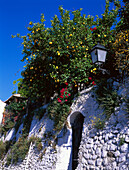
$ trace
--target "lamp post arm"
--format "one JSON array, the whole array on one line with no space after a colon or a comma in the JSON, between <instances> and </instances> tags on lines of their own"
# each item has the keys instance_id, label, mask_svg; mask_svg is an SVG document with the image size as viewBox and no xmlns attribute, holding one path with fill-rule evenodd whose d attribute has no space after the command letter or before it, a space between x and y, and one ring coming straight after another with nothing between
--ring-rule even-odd
<instances>
[{"instance_id":1,"label":"lamp post arm","mask_svg":"<svg viewBox=\"0 0 129 170\"><path fill-rule=\"evenodd\" d=\"M110 75L110 72L105 69L103 69L99 67L99 68L97 69L102 71L102 74L106 74L105 73L109 75Z\"/></svg>"}]
</instances>

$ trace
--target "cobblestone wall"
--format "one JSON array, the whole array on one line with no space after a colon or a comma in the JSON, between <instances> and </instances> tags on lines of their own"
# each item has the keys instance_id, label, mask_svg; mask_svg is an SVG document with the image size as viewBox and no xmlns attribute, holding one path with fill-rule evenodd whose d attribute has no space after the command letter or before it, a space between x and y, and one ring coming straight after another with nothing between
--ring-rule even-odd
<instances>
[{"instance_id":1,"label":"cobblestone wall","mask_svg":"<svg viewBox=\"0 0 129 170\"><path fill-rule=\"evenodd\" d=\"M89 126L85 128L82 134L82 138L79 153L79 163L77 169L78 170L87 170L91 169L100 170L100 169L107 170L129 170L129 121L127 121L125 125L123 122L119 122L115 124L112 124L108 121L106 127L102 130L97 130Z\"/></svg>"}]
</instances>

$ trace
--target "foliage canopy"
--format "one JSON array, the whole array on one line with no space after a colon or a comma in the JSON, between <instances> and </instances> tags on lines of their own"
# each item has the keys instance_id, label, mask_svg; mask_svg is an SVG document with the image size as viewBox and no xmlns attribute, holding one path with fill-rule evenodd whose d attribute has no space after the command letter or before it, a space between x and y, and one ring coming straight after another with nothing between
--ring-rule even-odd
<instances>
[{"instance_id":1,"label":"foliage canopy","mask_svg":"<svg viewBox=\"0 0 129 170\"><path fill-rule=\"evenodd\" d=\"M114 52L112 45L115 41L115 27L120 6L119 1L117 0L113 2L115 7L110 10L110 6L111 2L108 0L106 2L105 12L102 15L102 19L97 16L96 21L93 16L81 14L82 9L76 10L71 12L67 10L64 10L62 6L59 7L61 21L56 14L51 21L51 28L45 28L45 21L44 16L42 13L40 22L36 23L30 22L27 28L29 32L26 36L21 36L18 34L17 36L23 39L23 57L22 61L26 63L22 72L23 79L19 83L19 88L18 92L34 101L44 101L45 98L49 100L49 97L54 95L55 90L58 94L60 90L66 81L73 87L77 87L79 82L88 83L89 81L89 76L94 75L92 71L94 67L92 63L90 55L90 51L92 48L98 41L104 45L110 50L107 62L107 65L111 61L112 57L110 57ZM114 65L111 65L109 69L110 69L113 74ZM72 16L73 19L71 19L71 14Z\"/></svg>"}]
</instances>

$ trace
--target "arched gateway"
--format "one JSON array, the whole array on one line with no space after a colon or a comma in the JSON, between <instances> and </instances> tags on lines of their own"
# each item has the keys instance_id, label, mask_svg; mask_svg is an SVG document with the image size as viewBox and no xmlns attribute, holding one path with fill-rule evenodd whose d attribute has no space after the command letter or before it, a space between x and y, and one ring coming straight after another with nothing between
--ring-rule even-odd
<instances>
[{"instance_id":1,"label":"arched gateway","mask_svg":"<svg viewBox=\"0 0 129 170\"><path fill-rule=\"evenodd\" d=\"M84 120L84 116L79 112L75 112L71 115L70 120L70 122L72 126L72 170L75 170L77 168L78 162L78 153L81 140L82 134L83 124Z\"/></svg>"},{"instance_id":2,"label":"arched gateway","mask_svg":"<svg viewBox=\"0 0 129 170\"><path fill-rule=\"evenodd\" d=\"M75 170L78 165L78 153L81 140L82 134L83 125L84 119L84 114L79 111L73 111L69 116L67 120L68 122L67 127L67 131L64 136L60 137L58 140L58 146L62 146L58 148L60 150L58 150L60 154L58 154L56 166L56 170Z\"/></svg>"}]
</instances>

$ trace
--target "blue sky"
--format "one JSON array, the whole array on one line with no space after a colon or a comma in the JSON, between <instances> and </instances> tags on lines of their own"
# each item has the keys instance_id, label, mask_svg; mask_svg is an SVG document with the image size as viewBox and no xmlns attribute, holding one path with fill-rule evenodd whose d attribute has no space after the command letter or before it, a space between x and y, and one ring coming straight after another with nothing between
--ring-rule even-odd
<instances>
[{"instance_id":1,"label":"blue sky","mask_svg":"<svg viewBox=\"0 0 129 170\"><path fill-rule=\"evenodd\" d=\"M97 15L102 16L100 15L104 12L105 6L105 0L48 0L10 0L2 0L0 4L0 98L3 102L4 101L12 95L12 91L14 90L13 81L14 80L16 80L22 76L20 74L23 68L24 63L20 61L23 57L22 52L21 40L17 38L12 39L10 35L17 35L15 34L19 33L22 35L26 35L28 32L26 27L27 27L30 21L37 22L39 22L41 14L42 12L45 16L45 21L46 19L45 25L46 27L50 27L50 21L55 14L59 16L58 6L63 5L63 8L69 10L76 10L80 8L83 8L82 14L83 13L87 15L93 15L93 16Z\"/></svg>"}]
</instances>

